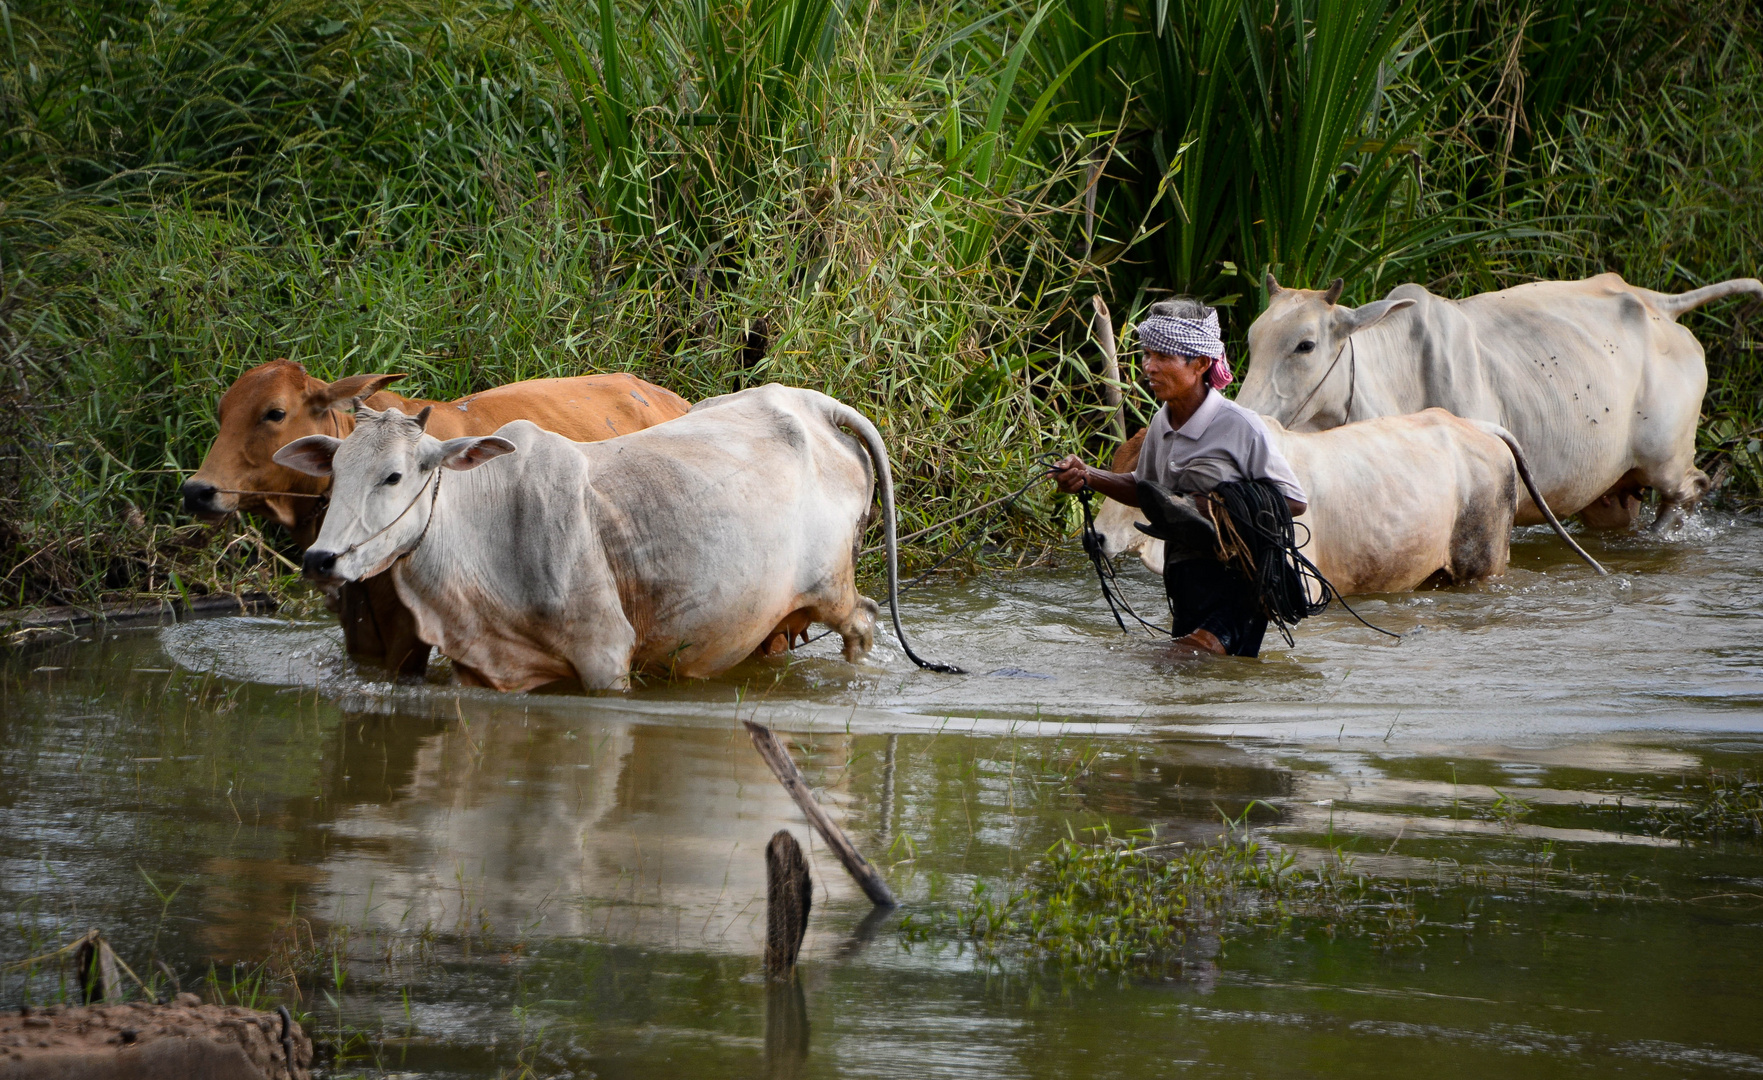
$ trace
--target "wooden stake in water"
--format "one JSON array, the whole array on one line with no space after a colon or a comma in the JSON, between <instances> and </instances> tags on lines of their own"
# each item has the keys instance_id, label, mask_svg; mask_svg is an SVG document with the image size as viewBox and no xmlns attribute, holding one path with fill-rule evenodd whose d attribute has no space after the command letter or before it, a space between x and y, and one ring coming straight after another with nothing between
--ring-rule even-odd
<instances>
[{"instance_id":1,"label":"wooden stake in water","mask_svg":"<svg viewBox=\"0 0 1763 1080\"><path fill-rule=\"evenodd\" d=\"M897 904L885 882L871 864L859 853L839 827L813 797L805 781L784 746L771 729L750 721L744 721L757 751L775 775L865 894L876 906L892 908Z\"/></svg>"},{"instance_id":2,"label":"wooden stake in water","mask_svg":"<svg viewBox=\"0 0 1763 1080\"><path fill-rule=\"evenodd\" d=\"M798 842L788 830L778 830L771 839L765 853L767 876L767 932L764 955L764 968L771 977L786 977L792 972L803 940L812 903L812 884L807 865Z\"/></svg>"}]
</instances>

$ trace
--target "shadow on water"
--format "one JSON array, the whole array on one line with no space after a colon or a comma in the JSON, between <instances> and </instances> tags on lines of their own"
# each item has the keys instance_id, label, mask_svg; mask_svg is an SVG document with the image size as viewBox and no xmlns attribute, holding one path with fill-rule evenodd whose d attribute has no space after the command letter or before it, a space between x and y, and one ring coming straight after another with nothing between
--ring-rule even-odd
<instances>
[{"instance_id":1,"label":"shadow on water","mask_svg":"<svg viewBox=\"0 0 1763 1080\"><path fill-rule=\"evenodd\" d=\"M1412 635L1392 646L1336 612L1303 625L1294 644L1258 661L1196 662L1116 631L1076 556L1060 569L984 577L916 592L904 613L924 652L979 672L964 680L916 672L887 644L869 665L846 666L826 644L788 662L753 662L716 681L651 686L628 695L504 695L364 677L345 662L334 627L272 619L223 619L12 652L0 665L0 964L40 954L90 925L103 926L126 958L160 958L186 983L268 968L292 976L316 1034L363 1068L417 1075L782 1076L1396 1076L1725 1075L1763 1073L1763 846L1741 837L1682 843L1657 826L1714 769L1754 769L1763 758L1763 527L1718 521L1682 540L1596 539L1614 577L1593 579L1539 533L1521 532L1508 578L1476 587L1363 599L1362 615ZM901 935L900 920L967 905L976 885L1034 882L1036 861L1060 838L1133 833L1197 847L1218 836L1223 818L1243 819L1306 866L1341 858L1380 880L1483 883L1413 893L1415 928L1396 939L1308 922L1284 932L1225 925L1196 938L1177 975L1115 975L976 953L961 936ZM735 721L755 717L786 732L804 773L904 901L901 914L873 915L761 763ZM817 892L797 982L761 978L765 841L780 827L804 841ZM63 994L62 972L0 972L0 1005ZM1129 585L1154 608L1154 584L1143 574Z\"/></svg>"}]
</instances>

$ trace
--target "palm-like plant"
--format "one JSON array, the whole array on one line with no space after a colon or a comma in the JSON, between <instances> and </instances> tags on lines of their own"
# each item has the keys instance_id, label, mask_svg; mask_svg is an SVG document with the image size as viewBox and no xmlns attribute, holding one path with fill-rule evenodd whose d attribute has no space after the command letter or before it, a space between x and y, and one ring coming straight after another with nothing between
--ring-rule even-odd
<instances>
[{"instance_id":1,"label":"palm-like plant","mask_svg":"<svg viewBox=\"0 0 1763 1080\"><path fill-rule=\"evenodd\" d=\"M1037 63L1049 74L1091 49L1087 71L1062 89L1056 115L1079 131L1112 131L1118 148L1098 186L1103 228L1114 242L1097 247L1106 258L1121 260L1120 271L1162 288L1211 293L1224 292L1237 265L1254 275L1269 267L1297 282L1369 274L1376 284L1448 246L1485 235L1456 208L1428 205L1412 165L1423 151L1423 135L1456 84L1420 86L1409 78L1409 68L1432 44L1420 33L1416 0L1198 0L1185 4L1068 0L1036 41Z\"/></svg>"}]
</instances>

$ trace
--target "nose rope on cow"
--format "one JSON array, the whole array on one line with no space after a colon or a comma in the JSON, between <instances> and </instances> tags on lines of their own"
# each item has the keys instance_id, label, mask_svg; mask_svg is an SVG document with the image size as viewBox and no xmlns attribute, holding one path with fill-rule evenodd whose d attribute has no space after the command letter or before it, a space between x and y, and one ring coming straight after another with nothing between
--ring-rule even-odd
<instances>
[{"instance_id":1,"label":"nose rope on cow","mask_svg":"<svg viewBox=\"0 0 1763 1080\"><path fill-rule=\"evenodd\" d=\"M409 548L397 555L394 561L403 559L414 553L424 540L435 516L435 503L438 499L438 493L443 470L439 467L435 468L432 485L425 483L424 488L430 488L430 510L422 530L417 539ZM389 523L362 540L350 545L334 556L339 559L355 552L385 533L398 524L421 499L424 490L420 489L401 512Z\"/></svg>"},{"instance_id":2,"label":"nose rope on cow","mask_svg":"<svg viewBox=\"0 0 1763 1080\"><path fill-rule=\"evenodd\" d=\"M1329 367L1308 394L1288 415L1291 422L1297 423L1302 409L1309 403L1326 383L1343 357L1351 347L1352 353L1349 362L1349 390L1346 406L1343 412L1343 423L1350 422L1351 414L1356 392L1356 348L1352 336L1348 336L1341 346Z\"/></svg>"},{"instance_id":3,"label":"nose rope on cow","mask_svg":"<svg viewBox=\"0 0 1763 1080\"><path fill-rule=\"evenodd\" d=\"M246 489L218 488L213 489L214 493L224 494L255 495L273 497L323 499L327 497L325 493L308 493Z\"/></svg>"},{"instance_id":4,"label":"nose rope on cow","mask_svg":"<svg viewBox=\"0 0 1763 1080\"><path fill-rule=\"evenodd\" d=\"M323 504L328 502L328 492L318 493L309 493L285 491L271 491L247 489L221 488L215 487L212 492L220 494L251 495L255 496L272 497L316 499L321 501L320 509L324 508ZM334 406L326 409L331 422L333 438L340 438L340 423L338 419L338 411ZM357 398L351 404L358 404L361 399Z\"/></svg>"}]
</instances>

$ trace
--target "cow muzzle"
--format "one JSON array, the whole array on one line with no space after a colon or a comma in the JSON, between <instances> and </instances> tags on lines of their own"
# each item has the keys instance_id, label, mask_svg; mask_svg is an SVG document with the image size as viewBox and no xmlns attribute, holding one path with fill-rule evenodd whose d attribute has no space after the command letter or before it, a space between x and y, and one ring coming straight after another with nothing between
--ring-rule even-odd
<instances>
[{"instance_id":1,"label":"cow muzzle","mask_svg":"<svg viewBox=\"0 0 1763 1080\"><path fill-rule=\"evenodd\" d=\"M236 509L236 499L221 492L216 485L192 478L182 485L180 491L186 512L211 523L220 520Z\"/></svg>"},{"instance_id":2,"label":"cow muzzle","mask_svg":"<svg viewBox=\"0 0 1763 1080\"><path fill-rule=\"evenodd\" d=\"M336 565L340 553L311 548L304 553L302 563L303 574L308 579L318 583L335 583L342 580L336 572Z\"/></svg>"}]
</instances>

